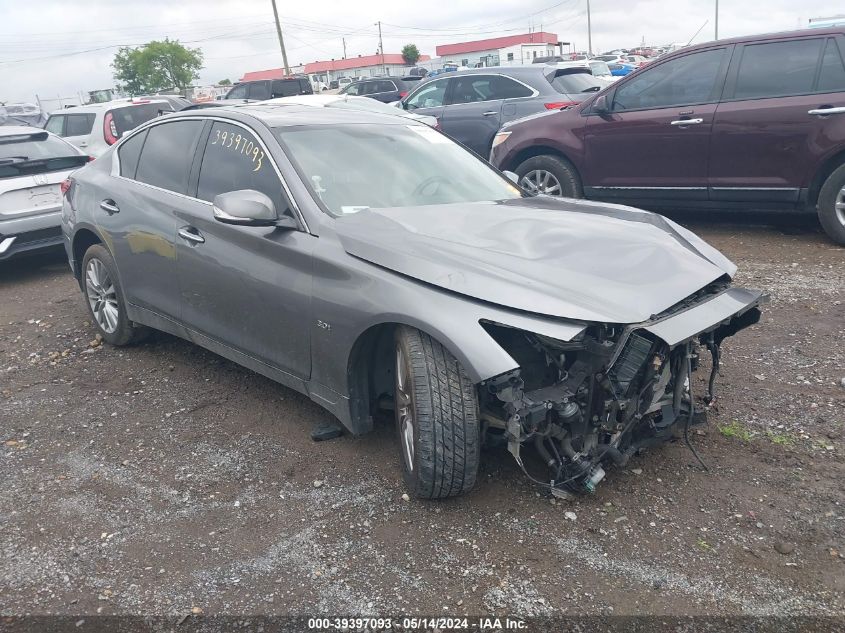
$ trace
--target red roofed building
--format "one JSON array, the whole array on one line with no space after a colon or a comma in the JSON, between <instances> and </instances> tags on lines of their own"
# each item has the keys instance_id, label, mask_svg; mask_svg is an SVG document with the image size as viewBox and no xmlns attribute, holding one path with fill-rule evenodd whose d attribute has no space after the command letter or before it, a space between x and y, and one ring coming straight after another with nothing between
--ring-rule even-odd
<instances>
[{"instance_id":1,"label":"red roofed building","mask_svg":"<svg viewBox=\"0 0 845 633\"><path fill-rule=\"evenodd\" d=\"M530 64L534 58L562 54L562 47L569 43L559 42L557 34L539 31L535 32L460 43L437 45L436 53L444 63L451 62L464 66L474 67L478 64L489 66L516 64Z\"/></svg>"},{"instance_id":2,"label":"red roofed building","mask_svg":"<svg viewBox=\"0 0 845 633\"><path fill-rule=\"evenodd\" d=\"M407 73L408 66L400 54L387 54L380 54L325 61L317 61L291 68L292 72L303 72L309 75L314 75L317 79L326 83L342 77L366 77L387 74L394 76L401 76ZM248 81L266 79L277 79L285 76L284 69L277 68L267 70L247 72L239 81ZM425 62L431 60L429 55L421 55L418 62Z\"/></svg>"}]
</instances>

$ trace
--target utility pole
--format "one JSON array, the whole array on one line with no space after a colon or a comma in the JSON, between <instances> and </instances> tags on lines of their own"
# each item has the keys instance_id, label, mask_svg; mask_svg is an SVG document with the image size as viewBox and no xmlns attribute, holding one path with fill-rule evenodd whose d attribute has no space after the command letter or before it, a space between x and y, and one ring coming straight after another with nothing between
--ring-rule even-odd
<instances>
[{"instance_id":1,"label":"utility pole","mask_svg":"<svg viewBox=\"0 0 845 633\"><path fill-rule=\"evenodd\" d=\"M346 59L347 55L346 49L346 45L345 38L342 38L343 48L343 59Z\"/></svg>"},{"instance_id":2,"label":"utility pole","mask_svg":"<svg viewBox=\"0 0 845 633\"><path fill-rule=\"evenodd\" d=\"M593 53L592 44L591 21L591 13L590 0L587 0L587 15L588 37L588 54L591 58Z\"/></svg>"},{"instance_id":3,"label":"utility pole","mask_svg":"<svg viewBox=\"0 0 845 633\"><path fill-rule=\"evenodd\" d=\"M719 0L715 0L715 39L718 40L719 38Z\"/></svg>"},{"instance_id":4,"label":"utility pole","mask_svg":"<svg viewBox=\"0 0 845 633\"><path fill-rule=\"evenodd\" d=\"M283 60L285 74L290 75L290 68L289 66L284 43L283 36L276 4L276 0L271 0L274 14L275 22Z\"/></svg>"},{"instance_id":5,"label":"utility pole","mask_svg":"<svg viewBox=\"0 0 845 633\"><path fill-rule=\"evenodd\" d=\"M379 20L377 23L379 35L379 50L381 59L382 71L383 74L387 74L384 59L383 43L382 38L381 23Z\"/></svg>"}]
</instances>

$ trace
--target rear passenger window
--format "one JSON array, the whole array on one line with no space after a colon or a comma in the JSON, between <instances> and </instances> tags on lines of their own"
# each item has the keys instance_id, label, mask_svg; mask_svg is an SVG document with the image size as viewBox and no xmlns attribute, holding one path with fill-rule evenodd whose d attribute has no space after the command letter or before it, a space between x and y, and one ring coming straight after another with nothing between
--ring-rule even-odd
<instances>
[{"instance_id":1,"label":"rear passenger window","mask_svg":"<svg viewBox=\"0 0 845 633\"><path fill-rule=\"evenodd\" d=\"M745 46L743 50L737 78L734 99L752 99L798 95L812 93L819 58L824 39L803 39Z\"/></svg>"},{"instance_id":2,"label":"rear passenger window","mask_svg":"<svg viewBox=\"0 0 845 633\"><path fill-rule=\"evenodd\" d=\"M265 100L270 99L270 83L262 81L250 85L249 90L249 98L253 100Z\"/></svg>"},{"instance_id":3,"label":"rear passenger window","mask_svg":"<svg viewBox=\"0 0 845 633\"><path fill-rule=\"evenodd\" d=\"M67 120L65 134L68 137L89 135L92 130L95 118L95 114L72 114L67 116Z\"/></svg>"},{"instance_id":4,"label":"rear passenger window","mask_svg":"<svg viewBox=\"0 0 845 633\"><path fill-rule=\"evenodd\" d=\"M118 149L118 156L120 168L120 175L127 178L135 179L136 172L141 152L147 134L147 130L139 133L123 142Z\"/></svg>"},{"instance_id":5,"label":"rear passenger window","mask_svg":"<svg viewBox=\"0 0 845 633\"><path fill-rule=\"evenodd\" d=\"M218 194L239 190L250 189L264 193L272 200L278 213L282 213L286 207L283 203L281 183L267 155L253 134L240 126L215 121L207 141L199 175L197 198L212 202Z\"/></svg>"},{"instance_id":6,"label":"rear passenger window","mask_svg":"<svg viewBox=\"0 0 845 633\"><path fill-rule=\"evenodd\" d=\"M842 60L841 53L835 41L830 38L827 42L821 69L817 88L817 92L830 92L845 91L845 67Z\"/></svg>"},{"instance_id":7,"label":"rear passenger window","mask_svg":"<svg viewBox=\"0 0 845 633\"><path fill-rule=\"evenodd\" d=\"M225 99L247 99L247 93L248 85L239 85L234 88L226 95Z\"/></svg>"},{"instance_id":8,"label":"rear passenger window","mask_svg":"<svg viewBox=\"0 0 845 633\"><path fill-rule=\"evenodd\" d=\"M136 180L181 194L187 194L189 175L198 140L204 121L177 121L179 122L165 123L149 128L136 173Z\"/></svg>"}]
</instances>

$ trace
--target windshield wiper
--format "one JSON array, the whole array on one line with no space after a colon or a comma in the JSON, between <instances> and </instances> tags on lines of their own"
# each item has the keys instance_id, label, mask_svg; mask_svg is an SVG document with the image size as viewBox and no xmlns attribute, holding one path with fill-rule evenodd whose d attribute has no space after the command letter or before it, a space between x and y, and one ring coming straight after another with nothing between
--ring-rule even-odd
<instances>
[{"instance_id":1,"label":"windshield wiper","mask_svg":"<svg viewBox=\"0 0 845 633\"><path fill-rule=\"evenodd\" d=\"M7 164L20 162L29 160L29 157L25 156L11 156L0 159L0 164Z\"/></svg>"},{"instance_id":2,"label":"windshield wiper","mask_svg":"<svg viewBox=\"0 0 845 633\"><path fill-rule=\"evenodd\" d=\"M593 86L583 90L582 89L582 93L598 92L603 87L599 86Z\"/></svg>"}]
</instances>

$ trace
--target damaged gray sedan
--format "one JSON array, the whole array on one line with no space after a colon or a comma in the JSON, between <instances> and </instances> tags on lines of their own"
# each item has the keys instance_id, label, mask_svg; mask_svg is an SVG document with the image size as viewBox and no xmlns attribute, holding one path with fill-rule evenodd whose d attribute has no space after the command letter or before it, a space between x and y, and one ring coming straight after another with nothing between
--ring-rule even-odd
<instances>
[{"instance_id":1,"label":"damaged gray sedan","mask_svg":"<svg viewBox=\"0 0 845 633\"><path fill-rule=\"evenodd\" d=\"M170 115L137 129L64 184L63 229L68 256L98 331L108 343L127 346L153 328L182 337L303 393L330 411L355 435L369 432L380 409L395 411L403 474L410 492L424 498L443 498L470 491L476 480L482 443L504 443L527 474L553 491L592 491L604 476L607 463L623 464L636 451L685 432L697 415L691 377L704 353L713 358L707 398L712 397L722 340L759 320L760 291L730 287L736 266L690 232L660 216L630 208L527 195L484 162L428 126L382 114L260 104ZM540 460L523 461L528 446Z\"/></svg>"}]
</instances>

